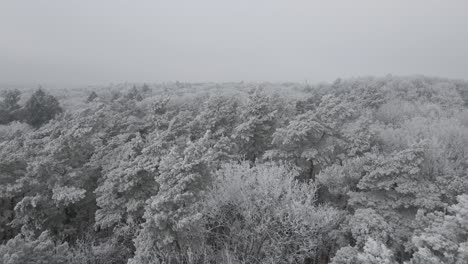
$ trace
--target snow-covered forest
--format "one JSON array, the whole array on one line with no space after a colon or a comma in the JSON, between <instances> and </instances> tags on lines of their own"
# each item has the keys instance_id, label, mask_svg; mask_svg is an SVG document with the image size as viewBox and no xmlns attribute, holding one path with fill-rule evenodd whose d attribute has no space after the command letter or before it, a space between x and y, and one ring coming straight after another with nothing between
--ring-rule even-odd
<instances>
[{"instance_id":1,"label":"snow-covered forest","mask_svg":"<svg viewBox=\"0 0 468 264\"><path fill-rule=\"evenodd\" d=\"M1 87L0 122L0 264L64 263L81 264L127 263L132 264L194 264L217 263L237 264L408 263L468 263L468 82L420 76L403 77L387 76L349 79L315 85L304 83L193 83L127 84L77 89L12 89Z\"/></svg>"}]
</instances>

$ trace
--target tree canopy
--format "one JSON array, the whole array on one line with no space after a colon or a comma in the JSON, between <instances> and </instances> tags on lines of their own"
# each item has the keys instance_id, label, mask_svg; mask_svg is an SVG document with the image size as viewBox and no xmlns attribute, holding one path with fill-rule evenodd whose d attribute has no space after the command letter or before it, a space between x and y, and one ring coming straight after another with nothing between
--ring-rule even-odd
<instances>
[{"instance_id":1,"label":"tree canopy","mask_svg":"<svg viewBox=\"0 0 468 264\"><path fill-rule=\"evenodd\" d=\"M129 263L134 264L257 263L312 264L335 263L468 263L468 82L419 76L407 77L378 77L340 79L332 83L315 85L288 83L200 83L122 84L96 89L87 88L68 90L5 90L0 93L0 263Z\"/></svg>"}]
</instances>

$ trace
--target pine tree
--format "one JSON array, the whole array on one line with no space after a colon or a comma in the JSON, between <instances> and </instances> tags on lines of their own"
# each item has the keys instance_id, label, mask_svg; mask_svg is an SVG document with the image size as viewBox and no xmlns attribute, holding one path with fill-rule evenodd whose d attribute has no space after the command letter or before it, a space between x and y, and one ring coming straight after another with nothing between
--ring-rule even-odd
<instances>
[{"instance_id":1,"label":"pine tree","mask_svg":"<svg viewBox=\"0 0 468 264\"><path fill-rule=\"evenodd\" d=\"M2 124L6 124L19 118L18 113L18 109L20 109L20 105L18 103L20 99L21 93L19 90L15 89L16 90L6 90L4 91L0 94L3 99L0 103L0 125Z\"/></svg>"},{"instance_id":2,"label":"pine tree","mask_svg":"<svg viewBox=\"0 0 468 264\"><path fill-rule=\"evenodd\" d=\"M92 91L89 95L86 100L86 102L89 102L87 103L94 101L97 97L98 99L98 96L95 91Z\"/></svg>"},{"instance_id":3,"label":"pine tree","mask_svg":"<svg viewBox=\"0 0 468 264\"><path fill-rule=\"evenodd\" d=\"M278 116L278 109L275 110L274 99L263 92L262 89L257 89L249 95L247 104L243 108L241 115L241 119L245 121L237 126L234 130L233 137L240 148L240 154L245 156L246 159L253 163L263 155L266 150L270 147L273 133L275 132Z\"/></svg>"},{"instance_id":4,"label":"pine tree","mask_svg":"<svg viewBox=\"0 0 468 264\"><path fill-rule=\"evenodd\" d=\"M210 136L208 132L204 137L195 142L189 142L186 148L182 151L176 147L161 160L159 167L160 174L156 177L156 181L159 186L159 190L157 194L149 199L145 214L145 222L139 235L135 241L136 251L135 258L129 263L147 263L158 260L162 262L183 261L187 252L195 243L196 237L191 237L191 228L200 222L201 217L199 201L202 197L206 188L210 185L211 173L210 159L205 156L209 151L209 140Z\"/></svg>"},{"instance_id":5,"label":"pine tree","mask_svg":"<svg viewBox=\"0 0 468 264\"><path fill-rule=\"evenodd\" d=\"M26 103L23 110L24 118L27 123L36 128L37 128L46 123L53 118L58 114L62 112L62 108L60 107L59 103L56 98L51 95L46 93L40 88L35 91Z\"/></svg>"}]
</instances>

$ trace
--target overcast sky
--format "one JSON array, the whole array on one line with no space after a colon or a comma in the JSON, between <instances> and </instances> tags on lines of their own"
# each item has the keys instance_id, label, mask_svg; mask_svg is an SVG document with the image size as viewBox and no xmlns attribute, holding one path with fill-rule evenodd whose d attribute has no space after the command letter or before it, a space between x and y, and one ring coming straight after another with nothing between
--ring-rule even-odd
<instances>
[{"instance_id":1,"label":"overcast sky","mask_svg":"<svg viewBox=\"0 0 468 264\"><path fill-rule=\"evenodd\" d=\"M338 77L424 74L434 76L468 79L468 0L462 0L303 0L266 1L254 0L186 0L147 1L91 0L0 0L0 83L65 84L102 84L124 82L201 81L332 81Z\"/></svg>"}]
</instances>

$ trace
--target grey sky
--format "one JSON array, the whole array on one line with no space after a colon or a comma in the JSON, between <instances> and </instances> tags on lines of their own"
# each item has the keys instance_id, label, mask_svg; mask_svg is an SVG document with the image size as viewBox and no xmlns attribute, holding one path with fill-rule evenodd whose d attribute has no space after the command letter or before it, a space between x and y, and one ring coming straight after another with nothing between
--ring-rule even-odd
<instances>
[{"instance_id":1,"label":"grey sky","mask_svg":"<svg viewBox=\"0 0 468 264\"><path fill-rule=\"evenodd\" d=\"M331 81L338 77L393 74L400 75L421 74L468 79L468 0L334 0L310 1L288 0L280 1L239 0L141 1L99 0L0 0L0 83L83 84L105 84L110 82L211 81Z\"/></svg>"}]
</instances>

